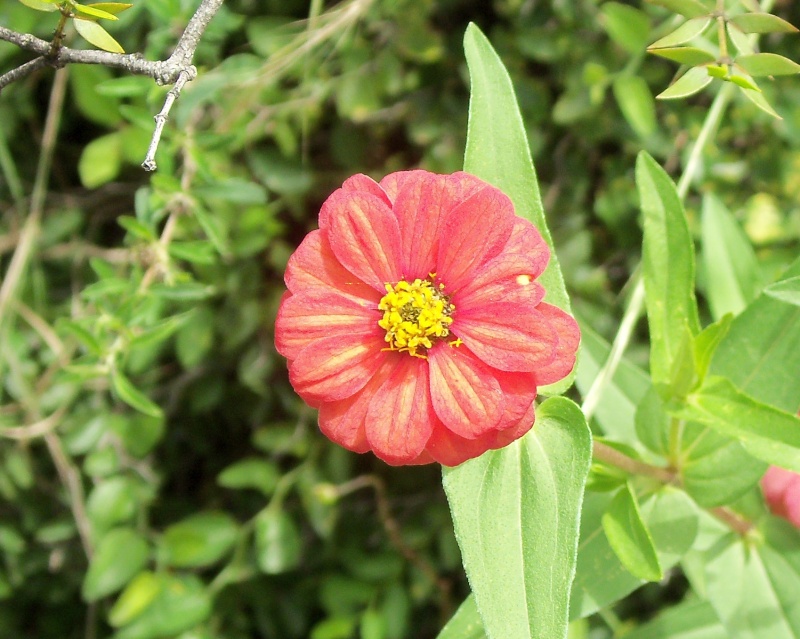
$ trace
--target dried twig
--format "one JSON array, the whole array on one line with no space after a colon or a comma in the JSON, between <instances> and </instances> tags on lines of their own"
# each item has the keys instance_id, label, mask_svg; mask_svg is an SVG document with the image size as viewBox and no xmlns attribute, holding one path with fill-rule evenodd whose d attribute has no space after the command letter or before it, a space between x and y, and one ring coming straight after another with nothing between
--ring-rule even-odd
<instances>
[{"instance_id":1,"label":"dried twig","mask_svg":"<svg viewBox=\"0 0 800 639\"><path fill-rule=\"evenodd\" d=\"M36 58L0 76L0 91L6 86L46 66L60 68L70 64L97 64L108 67L121 69L133 74L150 76L160 85L173 84L160 113L155 117L156 125L153 138L142 166L149 171L157 169L154 158L169 111L184 85L196 77L197 71L192 62L196 49L205 30L224 0L203 0L186 27L169 58L162 61L147 61L139 54L120 54L97 50L80 50L62 46L55 49L51 43L29 34L20 33L0 26L0 39L16 45L24 50L39 54Z\"/></svg>"}]
</instances>

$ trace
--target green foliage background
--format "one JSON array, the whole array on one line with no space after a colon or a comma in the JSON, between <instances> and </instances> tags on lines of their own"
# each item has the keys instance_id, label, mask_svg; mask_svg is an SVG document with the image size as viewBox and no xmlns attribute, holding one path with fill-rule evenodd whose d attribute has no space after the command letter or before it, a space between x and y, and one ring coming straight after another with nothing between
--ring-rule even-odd
<instances>
[{"instance_id":1,"label":"green foliage background","mask_svg":"<svg viewBox=\"0 0 800 639\"><path fill-rule=\"evenodd\" d=\"M654 102L677 68L643 51L674 24L670 13L657 7L591 1L353 0L347 2L230 0L212 22L196 55L200 77L186 87L168 122L152 177L139 169L167 89L93 65L71 67L41 230L17 297L0 317L0 637L237 638L390 639L434 637L468 593L437 466L395 469L335 447L317 433L314 415L292 392L271 335L287 257L315 221L320 202L349 175L362 171L376 177L413 166L446 173L462 168L469 90L461 38L470 20L488 35L514 79L558 255L575 311L587 329L612 338L631 271L641 259L642 236L634 178L637 153L644 148L674 175L702 123L714 91L708 90L686 101ZM711 191L733 212L755 253L764 282L772 281L798 252L800 234L800 86L789 80L761 83L781 122L742 100L736 102L708 148L695 192ZM46 70L0 93L0 265L5 276L26 220L54 73ZM197 4L183 0L134 0L134 6L108 29L127 51L164 59ZM649 586L616 607L631 628L685 592L682 576L673 572L663 586ZM10 0L1 0L0 25L49 38L55 19ZM715 298L712 247L698 246L702 324L718 318L734 301ZM0 42L0 69L12 68L28 59L13 46ZM769 37L769 50L797 59L797 40ZM691 195L686 204L692 235L701 236L700 200ZM647 330L642 326L630 360L647 368ZM800 8L785 1L775 13L800 24ZM156 596L162 608L136 617ZM591 618L599 636L610 636L598 617Z\"/></svg>"}]
</instances>

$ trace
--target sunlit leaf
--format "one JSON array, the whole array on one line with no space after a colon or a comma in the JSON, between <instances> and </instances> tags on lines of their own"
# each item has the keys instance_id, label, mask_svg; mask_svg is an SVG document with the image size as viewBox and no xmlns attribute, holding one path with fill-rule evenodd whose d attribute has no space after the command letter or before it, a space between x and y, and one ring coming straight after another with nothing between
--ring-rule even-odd
<instances>
[{"instance_id":1,"label":"sunlit leaf","mask_svg":"<svg viewBox=\"0 0 800 639\"><path fill-rule=\"evenodd\" d=\"M748 73L753 76L792 75L800 72L800 65L785 57L770 53L758 53L758 54L738 56L734 62Z\"/></svg>"},{"instance_id":2,"label":"sunlit leaf","mask_svg":"<svg viewBox=\"0 0 800 639\"><path fill-rule=\"evenodd\" d=\"M767 287L764 292L769 296L795 306L800 306L800 276L796 276L781 280Z\"/></svg>"},{"instance_id":3,"label":"sunlit leaf","mask_svg":"<svg viewBox=\"0 0 800 639\"><path fill-rule=\"evenodd\" d=\"M665 48L675 47L686 43L703 34L712 21L710 17L706 16L699 18L695 18L687 21L670 34L661 38L649 46L650 49Z\"/></svg>"},{"instance_id":4,"label":"sunlit leaf","mask_svg":"<svg viewBox=\"0 0 800 639\"><path fill-rule=\"evenodd\" d=\"M614 552L629 572L635 576L648 581L659 581L663 574L650 533L642 520L637 500L627 483L612 500L602 518L603 529Z\"/></svg>"},{"instance_id":5,"label":"sunlit leaf","mask_svg":"<svg viewBox=\"0 0 800 639\"><path fill-rule=\"evenodd\" d=\"M100 49L113 53L123 54L124 50L118 42L101 26L97 23L93 21L76 17L73 22L78 33L89 42Z\"/></svg>"},{"instance_id":6,"label":"sunlit leaf","mask_svg":"<svg viewBox=\"0 0 800 639\"><path fill-rule=\"evenodd\" d=\"M493 638L548 639L563 637L566 631L570 584L573 580L580 510L584 482L589 469L591 439L582 414L574 403L564 398L550 398L537 409L536 427L521 439L502 449L488 452L455 468L444 468L444 482L466 571L488 635Z\"/></svg>"},{"instance_id":7,"label":"sunlit leaf","mask_svg":"<svg viewBox=\"0 0 800 639\"><path fill-rule=\"evenodd\" d=\"M694 67L690 69L669 87L656 96L659 99L676 99L685 98L695 94L700 91L713 81L705 67Z\"/></svg>"},{"instance_id":8,"label":"sunlit leaf","mask_svg":"<svg viewBox=\"0 0 800 639\"><path fill-rule=\"evenodd\" d=\"M475 601L474 596L470 595L461 605L439 634L436 639L486 639L486 637Z\"/></svg>"},{"instance_id":9,"label":"sunlit leaf","mask_svg":"<svg viewBox=\"0 0 800 639\"><path fill-rule=\"evenodd\" d=\"M768 13L745 13L739 15L731 16L728 21L745 33L790 33L799 31L796 27L779 17Z\"/></svg>"},{"instance_id":10,"label":"sunlit leaf","mask_svg":"<svg viewBox=\"0 0 800 639\"><path fill-rule=\"evenodd\" d=\"M464 164L464 169L498 187L512 200L517 214L533 223L551 247L551 257L547 268L539 279L546 291L546 300L570 313L570 303L545 217L536 176L528 143L528 134L522 119L511 80L502 62L483 33L473 24L469 24L464 37L464 47L470 74L470 86L471 92L468 131ZM559 394L571 386L574 373L565 379L539 391L545 394Z\"/></svg>"},{"instance_id":11,"label":"sunlit leaf","mask_svg":"<svg viewBox=\"0 0 800 639\"><path fill-rule=\"evenodd\" d=\"M57 11L58 7L56 5L56 0L19 0L22 4L38 11L49 12Z\"/></svg>"},{"instance_id":12,"label":"sunlit leaf","mask_svg":"<svg viewBox=\"0 0 800 639\"><path fill-rule=\"evenodd\" d=\"M775 118L781 120L783 119L773 108L764 97L762 92L745 88L741 88L742 93L761 110Z\"/></svg>"},{"instance_id":13,"label":"sunlit leaf","mask_svg":"<svg viewBox=\"0 0 800 639\"><path fill-rule=\"evenodd\" d=\"M115 21L119 19L112 13L103 10L96 5L83 5L75 2L72 6L78 13L89 17L89 19L95 18L96 19L105 19Z\"/></svg>"},{"instance_id":14,"label":"sunlit leaf","mask_svg":"<svg viewBox=\"0 0 800 639\"><path fill-rule=\"evenodd\" d=\"M686 46L680 47L648 48L648 52L686 65L694 66L711 63L717 60L716 56L702 49Z\"/></svg>"}]
</instances>

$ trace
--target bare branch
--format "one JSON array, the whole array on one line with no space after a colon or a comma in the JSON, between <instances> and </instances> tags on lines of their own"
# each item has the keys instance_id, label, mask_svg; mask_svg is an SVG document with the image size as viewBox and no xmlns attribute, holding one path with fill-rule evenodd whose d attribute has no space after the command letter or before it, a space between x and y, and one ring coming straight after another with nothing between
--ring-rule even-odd
<instances>
[{"instance_id":1,"label":"bare branch","mask_svg":"<svg viewBox=\"0 0 800 639\"><path fill-rule=\"evenodd\" d=\"M170 57L162 61L147 61L139 54L120 54L97 50L84 50L60 47L53 53L51 43L29 34L20 33L0 26L0 39L16 45L21 49L36 53L40 56L0 76L0 89L45 66L59 68L71 64L96 64L112 68L118 68L133 74L144 75L152 78L160 85L175 84L168 94L162 111L155 117L156 127L147 156L142 166L147 170L156 170L154 158L168 114L184 85L196 77L197 71L192 62L198 44L209 23L222 5L224 0L203 0L186 27Z\"/></svg>"}]
</instances>

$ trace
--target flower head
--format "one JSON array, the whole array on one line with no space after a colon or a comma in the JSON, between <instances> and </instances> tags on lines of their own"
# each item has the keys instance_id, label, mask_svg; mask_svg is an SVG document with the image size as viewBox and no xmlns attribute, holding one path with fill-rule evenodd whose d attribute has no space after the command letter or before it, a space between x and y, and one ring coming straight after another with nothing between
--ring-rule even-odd
<instances>
[{"instance_id":1,"label":"flower head","mask_svg":"<svg viewBox=\"0 0 800 639\"><path fill-rule=\"evenodd\" d=\"M787 520L796 527L800 529L800 474L774 466L768 469L761 481L762 489L769 508L772 513Z\"/></svg>"},{"instance_id":2,"label":"flower head","mask_svg":"<svg viewBox=\"0 0 800 639\"><path fill-rule=\"evenodd\" d=\"M439 175L420 170L390 174L378 183L361 174L350 178L324 202L319 218L319 230L310 232L289 260L285 277L288 290L280 305L276 325L276 348L288 359L290 380L297 393L319 412L320 428L329 438L352 451L373 453L390 464L440 463L452 466L518 439L532 427L537 387L564 378L573 368L580 334L575 320L555 306L543 302L544 288L535 281L549 261L549 248L533 224L516 216L511 201L501 191L466 173Z\"/></svg>"}]
</instances>

